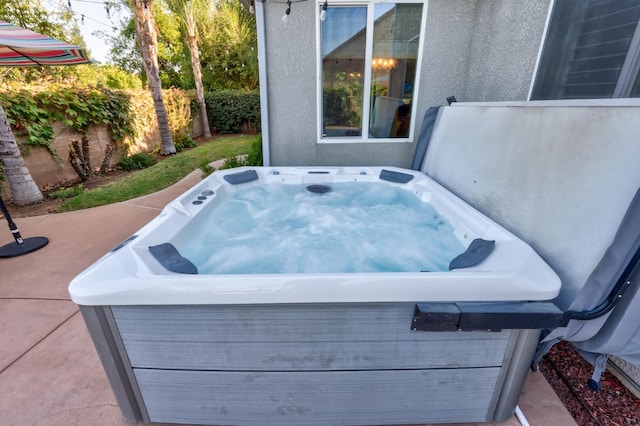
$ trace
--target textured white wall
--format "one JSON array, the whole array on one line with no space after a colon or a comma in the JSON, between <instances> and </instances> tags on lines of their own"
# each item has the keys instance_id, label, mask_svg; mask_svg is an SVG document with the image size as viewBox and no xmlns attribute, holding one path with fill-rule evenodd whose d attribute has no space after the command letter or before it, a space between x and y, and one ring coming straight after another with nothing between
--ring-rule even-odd
<instances>
[{"instance_id":1,"label":"textured white wall","mask_svg":"<svg viewBox=\"0 0 640 426\"><path fill-rule=\"evenodd\" d=\"M430 106L446 104L446 97L454 95L461 101L526 99L528 89L545 23L548 0L532 2L528 0L429 0L428 11L417 110L415 121L417 139L424 111ZM278 3L265 3L266 54L268 81L269 123L269 140L272 165L384 165L409 167L415 147L415 143L317 144L316 20L315 1L293 3L289 21L285 25L281 20L287 5Z\"/></svg>"},{"instance_id":2,"label":"textured white wall","mask_svg":"<svg viewBox=\"0 0 640 426\"><path fill-rule=\"evenodd\" d=\"M466 101L496 100L526 100L534 72L539 46L541 42L549 6L549 0L526 1L492 0L478 2L477 14L472 42L469 55L469 68L463 93L459 100Z\"/></svg>"}]
</instances>

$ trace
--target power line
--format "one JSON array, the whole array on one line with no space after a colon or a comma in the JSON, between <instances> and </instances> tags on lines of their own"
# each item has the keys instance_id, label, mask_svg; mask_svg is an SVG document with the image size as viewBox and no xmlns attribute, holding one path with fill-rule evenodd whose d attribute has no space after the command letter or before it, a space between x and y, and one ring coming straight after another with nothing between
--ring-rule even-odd
<instances>
[{"instance_id":1,"label":"power line","mask_svg":"<svg viewBox=\"0 0 640 426\"><path fill-rule=\"evenodd\" d=\"M88 16L80 12L75 11L72 7L68 6L71 4L71 0L67 0L67 7L61 2L55 2L52 0L46 0L49 5L53 6L65 11L71 12L74 16L79 17L81 23L83 26L85 20L91 21L109 28L110 29L115 29L113 24L108 24ZM114 2L103 1L85 0L72 0L75 2L79 2L99 4L104 4L105 6L114 4ZM109 13L107 10L107 18L110 19Z\"/></svg>"}]
</instances>

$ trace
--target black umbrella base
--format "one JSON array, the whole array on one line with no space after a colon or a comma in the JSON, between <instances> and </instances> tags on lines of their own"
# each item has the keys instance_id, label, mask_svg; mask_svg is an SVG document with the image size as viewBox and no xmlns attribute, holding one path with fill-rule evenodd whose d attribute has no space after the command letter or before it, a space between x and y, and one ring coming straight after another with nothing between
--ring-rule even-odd
<instances>
[{"instance_id":1,"label":"black umbrella base","mask_svg":"<svg viewBox=\"0 0 640 426\"><path fill-rule=\"evenodd\" d=\"M46 237L31 237L23 239L23 244L19 244L16 242L10 243L0 247L0 258L6 258L19 256L33 252L47 245L49 241Z\"/></svg>"}]
</instances>

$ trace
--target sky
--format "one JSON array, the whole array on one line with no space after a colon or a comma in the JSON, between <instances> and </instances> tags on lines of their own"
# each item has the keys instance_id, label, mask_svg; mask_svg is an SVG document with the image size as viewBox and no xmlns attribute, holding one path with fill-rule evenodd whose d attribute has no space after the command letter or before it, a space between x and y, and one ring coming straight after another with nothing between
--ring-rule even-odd
<instances>
[{"instance_id":1,"label":"sky","mask_svg":"<svg viewBox=\"0 0 640 426\"><path fill-rule=\"evenodd\" d=\"M98 0L56 0L67 5L69 1L84 39L90 52L90 58L98 61L103 64L107 64L107 59L110 47L104 39L103 39L92 34L98 30L114 34L113 27L119 26L120 20L126 16L127 10L116 11L110 8L110 18L107 17L104 1ZM82 24L82 15L84 15L84 24Z\"/></svg>"},{"instance_id":2,"label":"sky","mask_svg":"<svg viewBox=\"0 0 640 426\"><path fill-rule=\"evenodd\" d=\"M322 55L327 55L352 37L366 27L367 19L367 8L362 6L356 6L352 7L327 8L327 17L322 25ZM389 4L383 3L381 4L376 4L374 10L374 19L376 20L385 13L395 7L394 3Z\"/></svg>"}]
</instances>

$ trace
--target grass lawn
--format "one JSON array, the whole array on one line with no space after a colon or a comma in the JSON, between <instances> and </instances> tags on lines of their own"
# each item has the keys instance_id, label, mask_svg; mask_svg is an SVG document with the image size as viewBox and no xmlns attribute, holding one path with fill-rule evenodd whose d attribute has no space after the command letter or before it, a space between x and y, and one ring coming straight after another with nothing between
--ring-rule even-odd
<instances>
[{"instance_id":1,"label":"grass lawn","mask_svg":"<svg viewBox=\"0 0 640 426\"><path fill-rule=\"evenodd\" d=\"M101 187L85 191L78 195L66 201L60 206L59 211L71 211L124 201L161 190L177 182L196 169L205 168L210 162L247 153L252 142L260 137L256 135L235 135L221 138L216 138L197 147L166 158L151 167L137 171L130 176L109 183Z\"/></svg>"}]
</instances>

